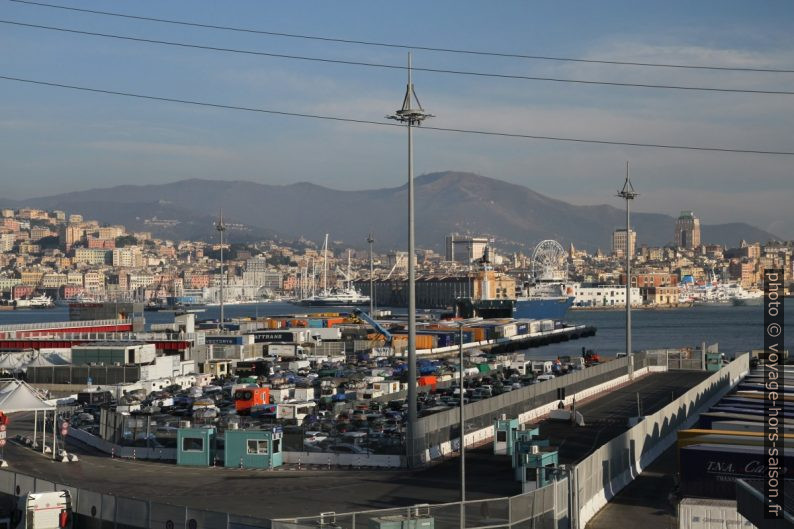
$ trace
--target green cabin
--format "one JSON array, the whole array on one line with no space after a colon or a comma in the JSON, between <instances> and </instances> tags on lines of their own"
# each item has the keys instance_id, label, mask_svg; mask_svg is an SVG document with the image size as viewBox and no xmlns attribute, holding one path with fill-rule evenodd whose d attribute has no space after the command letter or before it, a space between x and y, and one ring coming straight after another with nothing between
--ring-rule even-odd
<instances>
[{"instance_id":1,"label":"green cabin","mask_svg":"<svg viewBox=\"0 0 794 529\"><path fill-rule=\"evenodd\" d=\"M280 430L256 430L252 429L240 430L228 429L225 434L224 467L259 469L266 469L280 467L283 463L283 434Z\"/></svg>"},{"instance_id":2,"label":"green cabin","mask_svg":"<svg viewBox=\"0 0 794 529\"><path fill-rule=\"evenodd\" d=\"M216 432L214 428L180 428L177 433L177 464L187 466L211 466L215 460L216 454Z\"/></svg>"}]
</instances>

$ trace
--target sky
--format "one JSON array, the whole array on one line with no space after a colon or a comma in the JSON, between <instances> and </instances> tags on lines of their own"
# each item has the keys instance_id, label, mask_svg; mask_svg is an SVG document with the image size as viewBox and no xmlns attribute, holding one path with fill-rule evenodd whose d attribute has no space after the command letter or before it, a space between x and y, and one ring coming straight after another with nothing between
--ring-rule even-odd
<instances>
[{"instance_id":1,"label":"sky","mask_svg":"<svg viewBox=\"0 0 794 529\"><path fill-rule=\"evenodd\" d=\"M198 177L283 184L305 181L340 189L395 187L406 182L406 132L399 129L133 99L0 80L0 180L3 197L19 199L121 184L150 184ZM788 1L602 2L453 1L415 2L287 2L184 0L86 1L42 0L54 4L266 31L433 47L593 59L794 70L794 4ZM621 204L614 194L622 185L626 160L631 163L633 184L641 194L633 209L677 215L680 210L694 210L703 223L748 222L786 239L794 239L794 156L701 152L507 138L418 130L415 135L415 173L451 170L469 171L527 186L540 193L576 204ZM0 75L103 89L231 105L379 121L402 105L406 70L314 62L166 46L0 24ZM413 84L433 126L576 138L794 152L794 95L704 92L545 82L415 71ZM218 47L404 66L408 50L188 27L73 12L0 0L0 20ZM794 73L711 71L545 61L414 50L414 67L589 80L794 92Z\"/></svg>"}]
</instances>

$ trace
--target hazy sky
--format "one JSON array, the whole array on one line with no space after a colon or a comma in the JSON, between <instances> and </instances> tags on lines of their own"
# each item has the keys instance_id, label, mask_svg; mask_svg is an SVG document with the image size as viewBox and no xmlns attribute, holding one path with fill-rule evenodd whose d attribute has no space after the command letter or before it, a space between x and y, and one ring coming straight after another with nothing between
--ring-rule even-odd
<instances>
[{"instance_id":1,"label":"hazy sky","mask_svg":"<svg viewBox=\"0 0 794 529\"><path fill-rule=\"evenodd\" d=\"M406 181L405 131L131 99L0 81L0 173L4 197L21 198L128 183L154 183L190 178L244 179L266 183L310 182L344 189L397 186ZM402 2L122 1L115 2L50 0L63 5L266 30L425 46L600 59L794 69L794 4L788 1L546 2ZM467 170L529 186L538 192L579 204L620 203L613 195L621 185L625 160L631 160L639 210L674 214L692 208L705 223L746 221L784 237L794 239L794 157L691 152L482 137L420 130L416 135L416 171ZM195 50L77 35L0 24L0 75L217 103L381 121L401 104L406 74L402 71ZM435 126L640 142L794 151L794 96L737 94L580 85L415 72L415 87ZM220 47L398 65L406 63L405 50L184 27L43 8L0 0L0 19ZM794 74L687 70L537 61L415 51L414 66L511 74L647 83L794 91Z\"/></svg>"}]
</instances>

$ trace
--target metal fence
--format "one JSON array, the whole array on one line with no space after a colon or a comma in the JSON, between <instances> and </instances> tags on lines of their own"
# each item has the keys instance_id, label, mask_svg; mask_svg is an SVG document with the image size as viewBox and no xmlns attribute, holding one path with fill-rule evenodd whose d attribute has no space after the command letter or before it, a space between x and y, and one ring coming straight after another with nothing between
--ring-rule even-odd
<instances>
[{"instance_id":1,"label":"metal fence","mask_svg":"<svg viewBox=\"0 0 794 529\"><path fill-rule=\"evenodd\" d=\"M527 411L559 401L558 388L565 388L566 395L573 395L587 389L614 379L629 372L629 358L622 358L536 384L528 386L487 399L467 404L465 408L467 434L493 426L494 422L503 415L513 418ZM459 410L452 409L421 418L417 422L416 435L413 441L413 456L418 459L428 447L436 446L460 437L459 428ZM632 367L636 370L648 366L645 354L635 354Z\"/></svg>"},{"instance_id":2,"label":"metal fence","mask_svg":"<svg viewBox=\"0 0 794 529\"><path fill-rule=\"evenodd\" d=\"M433 529L497 529L501 528L534 529L565 529L569 528L568 505L568 479L564 478L539 489L510 497L465 501L461 510L461 502L415 506L348 513L325 513L316 516L278 519L271 520L271 529L317 529L322 527L340 529L368 529L398 522L401 527L416 527L425 526L423 522L432 519ZM461 525L461 514L465 523Z\"/></svg>"},{"instance_id":3,"label":"metal fence","mask_svg":"<svg viewBox=\"0 0 794 529\"><path fill-rule=\"evenodd\" d=\"M16 497L32 492L45 492L59 490L65 490L70 493L74 514L74 526L83 529L145 529L149 528L178 529L265 529L270 527L270 520L259 519L222 512L204 510L141 499L109 495L6 470L0 470L0 503L8 509L12 506Z\"/></svg>"},{"instance_id":4,"label":"metal fence","mask_svg":"<svg viewBox=\"0 0 794 529\"><path fill-rule=\"evenodd\" d=\"M646 417L632 428L599 448L588 457L576 465L573 475L576 502L573 528L583 529L592 516L623 488L641 473L643 469L675 442L677 430L691 426L701 411L714 403L732 388L749 370L749 355L745 354L708 378L659 411Z\"/></svg>"},{"instance_id":5,"label":"metal fence","mask_svg":"<svg viewBox=\"0 0 794 529\"><path fill-rule=\"evenodd\" d=\"M702 351L698 350L691 351L678 349L659 349L646 352L647 357L651 363L650 365L665 365L670 370L702 370L704 365Z\"/></svg>"}]
</instances>

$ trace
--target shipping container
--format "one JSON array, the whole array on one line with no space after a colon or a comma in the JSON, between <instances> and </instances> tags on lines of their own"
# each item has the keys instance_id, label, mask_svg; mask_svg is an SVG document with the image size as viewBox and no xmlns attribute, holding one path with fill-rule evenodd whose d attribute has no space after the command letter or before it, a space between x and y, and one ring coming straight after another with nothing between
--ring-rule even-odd
<instances>
[{"instance_id":1,"label":"shipping container","mask_svg":"<svg viewBox=\"0 0 794 529\"><path fill-rule=\"evenodd\" d=\"M240 335L206 335L205 338L205 345L243 345L244 343L243 339L244 337Z\"/></svg>"},{"instance_id":2,"label":"shipping container","mask_svg":"<svg viewBox=\"0 0 794 529\"><path fill-rule=\"evenodd\" d=\"M541 331L545 332L554 330L554 321L549 319L545 319L547 320L540 320L540 327Z\"/></svg>"},{"instance_id":3,"label":"shipping container","mask_svg":"<svg viewBox=\"0 0 794 529\"><path fill-rule=\"evenodd\" d=\"M517 335L517 326L513 323L508 324L503 324L498 326L494 328L495 335L499 338L508 338Z\"/></svg>"},{"instance_id":4,"label":"shipping container","mask_svg":"<svg viewBox=\"0 0 794 529\"><path fill-rule=\"evenodd\" d=\"M766 451L763 446L697 444L683 447L679 450L681 481L681 491L686 496L727 499L735 499L735 479L762 479L768 471L767 466ZM784 479L794 478L794 457L791 450L787 450L784 457L779 457L779 478Z\"/></svg>"},{"instance_id":5,"label":"shipping container","mask_svg":"<svg viewBox=\"0 0 794 529\"><path fill-rule=\"evenodd\" d=\"M751 529L755 527L751 522L738 513L737 502L732 500L693 498L684 498L678 505L678 529Z\"/></svg>"},{"instance_id":6,"label":"shipping container","mask_svg":"<svg viewBox=\"0 0 794 529\"><path fill-rule=\"evenodd\" d=\"M287 342L302 343L308 341L310 332L306 330L292 329L294 330L282 329L283 330L267 331L258 331L253 333L255 343L278 342Z\"/></svg>"},{"instance_id":7,"label":"shipping container","mask_svg":"<svg viewBox=\"0 0 794 529\"><path fill-rule=\"evenodd\" d=\"M518 323L517 326L517 334L519 335L523 335L528 334L529 330L529 326L528 323Z\"/></svg>"}]
</instances>

